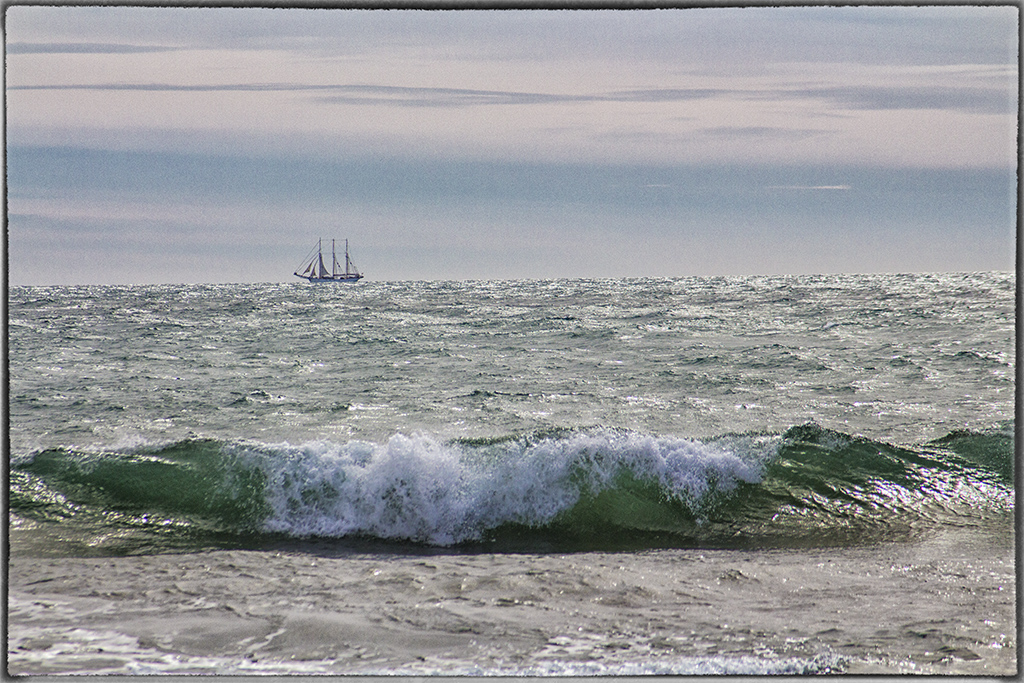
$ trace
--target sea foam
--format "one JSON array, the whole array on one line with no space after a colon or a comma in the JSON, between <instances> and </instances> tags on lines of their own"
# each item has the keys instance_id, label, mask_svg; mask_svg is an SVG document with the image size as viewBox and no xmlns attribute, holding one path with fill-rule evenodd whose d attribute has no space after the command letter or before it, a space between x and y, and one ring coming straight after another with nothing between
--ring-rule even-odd
<instances>
[{"instance_id":1,"label":"sea foam","mask_svg":"<svg viewBox=\"0 0 1024 683\"><path fill-rule=\"evenodd\" d=\"M259 467L266 477L265 496L270 511L264 522L265 530L296 536L336 537L358 535L449 545L482 539L487 531L506 524L540 527L561 519L580 502L626 486L653 488L654 496L676 504L697 517L709 502L734 490L740 482L758 483L764 475L764 465L777 452L778 437L735 437L714 442L604 430L544 438L527 437L484 445L448 443L429 435L396 435L381 444L359 441L345 443L313 442L295 446L235 446L233 457Z\"/></svg>"}]
</instances>

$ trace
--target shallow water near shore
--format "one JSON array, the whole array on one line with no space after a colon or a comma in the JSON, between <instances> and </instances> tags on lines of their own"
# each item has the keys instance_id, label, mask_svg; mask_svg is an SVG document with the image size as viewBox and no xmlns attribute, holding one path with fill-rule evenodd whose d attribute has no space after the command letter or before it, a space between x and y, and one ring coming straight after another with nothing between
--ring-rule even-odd
<instances>
[{"instance_id":1,"label":"shallow water near shore","mask_svg":"<svg viewBox=\"0 0 1024 683\"><path fill-rule=\"evenodd\" d=\"M10 536L10 673L299 673L551 675L694 673L953 673L1008 675L1016 671L1014 547L1014 276L1010 273L361 284L345 288L289 284L125 287L15 287L9 292Z\"/></svg>"},{"instance_id":2,"label":"shallow water near shore","mask_svg":"<svg viewBox=\"0 0 1024 683\"><path fill-rule=\"evenodd\" d=\"M884 673L1010 675L1016 670L1013 554L1003 536L987 539L959 534L913 544L891 543L870 547L764 551L679 549L561 554L444 552L437 549L412 554L378 547L373 551L306 546L303 550L228 551L107 558L14 559L12 563L10 673L105 673L565 675Z\"/></svg>"}]
</instances>

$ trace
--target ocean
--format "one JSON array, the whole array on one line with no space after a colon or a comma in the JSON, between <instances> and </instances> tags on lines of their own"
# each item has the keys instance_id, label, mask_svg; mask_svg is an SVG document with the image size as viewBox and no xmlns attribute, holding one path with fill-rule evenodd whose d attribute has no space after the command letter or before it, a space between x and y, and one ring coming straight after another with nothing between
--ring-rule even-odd
<instances>
[{"instance_id":1,"label":"ocean","mask_svg":"<svg viewBox=\"0 0 1024 683\"><path fill-rule=\"evenodd\" d=\"M8 291L10 576L8 666L11 673L291 673L512 675L846 673L1016 673L1014 544L1015 275L958 273L635 279L116 286L12 287Z\"/></svg>"}]
</instances>

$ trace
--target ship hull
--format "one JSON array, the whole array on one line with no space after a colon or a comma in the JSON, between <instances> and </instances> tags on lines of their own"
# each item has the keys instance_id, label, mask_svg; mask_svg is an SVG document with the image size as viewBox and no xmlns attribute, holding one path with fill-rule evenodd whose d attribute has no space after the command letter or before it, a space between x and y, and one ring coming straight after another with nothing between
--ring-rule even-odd
<instances>
[{"instance_id":1,"label":"ship hull","mask_svg":"<svg viewBox=\"0 0 1024 683\"><path fill-rule=\"evenodd\" d=\"M331 283L352 284L357 282L363 277L360 275L358 276L344 276L331 278L303 277L311 283Z\"/></svg>"}]
</instances>

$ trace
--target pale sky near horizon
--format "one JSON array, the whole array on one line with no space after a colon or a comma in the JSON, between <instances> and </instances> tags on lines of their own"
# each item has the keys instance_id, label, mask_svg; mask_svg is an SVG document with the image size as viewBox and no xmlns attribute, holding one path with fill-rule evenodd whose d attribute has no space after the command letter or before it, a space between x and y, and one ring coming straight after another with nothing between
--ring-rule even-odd
<instances>
[{"instance_id":1,"label":"pale sky near horizon","mask_svg":"<svg viewBox=\"0 0 1024 683\"><path fill-rule=\"evenodd\" d=\"M1015 5L710 8L639 10L394 10L10 6L4 15L7 59L8 273L10 285L297 281L291 273L319 237L350 240L354 259L369 280L675 276L795 273L1013 270L1017 213L1018 9Z\"/></svg>"}]
</instances>

